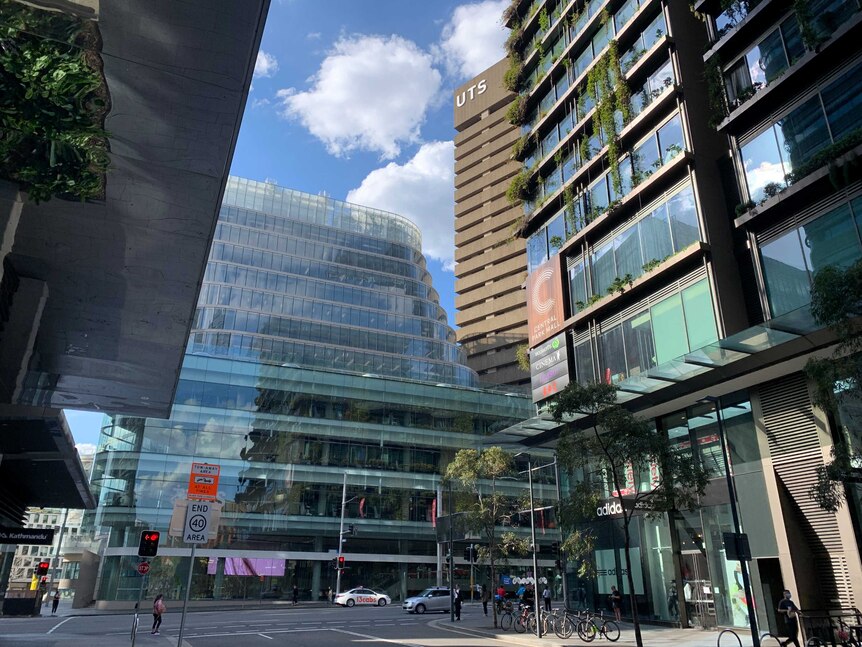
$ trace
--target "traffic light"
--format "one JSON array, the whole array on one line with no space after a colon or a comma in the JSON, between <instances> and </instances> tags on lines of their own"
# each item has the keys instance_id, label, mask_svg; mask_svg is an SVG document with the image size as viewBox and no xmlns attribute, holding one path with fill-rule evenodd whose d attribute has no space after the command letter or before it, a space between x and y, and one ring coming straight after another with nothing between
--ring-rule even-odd
<instances>
[{"instance_id":1,"label":"traffic light","mask_svg":"<svg viewBox=\"0 0 862 647\"><path fill-rule=\"evenodd\" d=\"M470 563L475 563L477 560L477 547L473 545L470 545L464 548L464 559Z\"/></svg>"},{"instance_id":2,"label":"traffic light","mask_svg":"<svg viewBox=\"0 0 862 647\"><path fill-rule=\"evenodd\" d=\"M48 561L40 561L36 569L36 576L46 576L48 572L50 565Z\"/></svg>"},{"instance_id":3,"label":"traffic light","mask_svg":"<svg viewBox=\"0 0 862 647\"><path fill-rule=\"evenodd\" d=\"M138 557L154 557L157 555L160 536L160 532L148 530L142 532L140 536L140 540L138 552Z\"/></svg>"},{"instance_id":4,"label":"traffic light","mask_svg":"<svg viewBox=\"0 0 862 647\"><path fill-rule=\"evenodd\" d=\"M340 556L337 558L338 562L338 568L340 569L344 569L345 560L345 556Z\"/></svg>"}]
</instances>

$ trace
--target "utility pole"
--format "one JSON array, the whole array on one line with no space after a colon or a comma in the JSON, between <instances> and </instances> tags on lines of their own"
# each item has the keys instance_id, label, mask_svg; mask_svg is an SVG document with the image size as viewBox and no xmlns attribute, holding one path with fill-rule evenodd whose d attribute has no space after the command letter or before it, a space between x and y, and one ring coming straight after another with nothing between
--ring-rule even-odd
<instances>
[{"instance_id":1,"label":"utility pole","mask_svg":"<svg viewBox=\"0 0 862 647\"><path fill-rule=\"evenodd\" d=\"M565 553L562 549L558 552L561 566L562 589L564 609L568 609L568 601L567 566ZM556 488L557 492L558 506L562 508L562 497L559 464L555 453L553 463L555 475ZM560 544L561 548L564 540L562 524L561 525L559 516L556 521L558 529L560 533Z\"/></svg>"},{"instance_id":2,"label":"utility pole","mask_svg":"<svg viewBox=\"0 0 862 647\"><path fill-rule=\"evenodd\" d=\"M531 533L534 588L534 607L536 622L536 634L538 638L542 638L542 625L540 613L540 595L538 586L539 580L535 526L534 504L532 474L532 469L531 458L528 458L528 476L530 507L530 519Z\"/></svg>"},{"instance_id":3,"label":"utility pole","mask_svg":"<svg viewBox=\"0 0 862 647\"><path fill-rule=\"evenodd\" d=\"M454 534L453 530L454 520L453 509L452 486L451 478L448 481L448 506L449 528L449 554L448 558L449 574L450 604L450 622L455 622L454 611L455 598L454 585L453 569L454 557Z\"/></svg>"},{"instance_id":4,"label":"utility pole","mask_svg":"<svg viewBox=\"0 0 862 647\"><path fill-rule=\"evenodd\" d=\"M342 571L341 564L341 559L343 551L344 533L344 521L346 504L347 482L347 474L345 473L343 476L342 501L341 506L340 525L338 539L338 552L337 567L336 590L335 594L337 597L340 593Z\"/></svg>"}]
</instances>

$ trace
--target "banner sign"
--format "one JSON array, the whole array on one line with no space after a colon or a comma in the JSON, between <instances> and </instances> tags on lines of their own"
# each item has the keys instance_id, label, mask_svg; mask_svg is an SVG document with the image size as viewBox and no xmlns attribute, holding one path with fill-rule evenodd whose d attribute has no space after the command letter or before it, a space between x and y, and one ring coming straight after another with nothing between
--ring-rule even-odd
<instances>
[{"instance_id":1,"label":"banner sign","mask_svg":"<svg viewBox=\"0 0 862 647\"><path fill-rule=\"evenodd\" d=\"M557 255L539 266L528 276L527 284L528 331L530 347L534 347L552 335L559 332L562 328L564 320L563 285L560 255Z\"/></svg>"},{"instance_id":2,"label":"banner sign","mask_svg":"<svg viewBox=\"0 0 862 647\"><path fill-rule=\"evenodd\" d=\"M54 529L45 529L15 528L4 526L0 526L0 544L16 544L39 545L53 545Z\"/></svg>"}]
</instances>

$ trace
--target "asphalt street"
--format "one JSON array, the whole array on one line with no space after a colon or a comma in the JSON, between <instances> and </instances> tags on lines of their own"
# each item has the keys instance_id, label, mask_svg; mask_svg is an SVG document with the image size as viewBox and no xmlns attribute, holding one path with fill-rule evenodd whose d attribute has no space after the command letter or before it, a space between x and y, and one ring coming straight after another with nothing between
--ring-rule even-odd
<instances>
[{"instance_id":1,"label":"asphalt street","mask_svg":"<svg viewBox=\"0 0 862 647\"><path fill-rule=\"evenodd\" d=\"M498 647L505 645L523 647L571 647L584 644L576 637L563 641L552 635L542 639L522 634L504 633L493 628L491 619L483 616L480 605L465 604L461 622L451 623L448 614L409 615L397 604L386 607L356 607L352 608L305 606L244 610L194 611L187 615L182 647L274 647L278 645L297 647ZM34 618L0 618L0 647L130 647L131 614L92 614ZM711 647L717 644L718 632L644 626L644 642L651 647ZM150 635L151 615L141 615L135 647L177 647L180 618L178 605L174 602L165 615L160 636ZM739 644L732 635L725 636L719 646L751 645L751 637L741 634ZM634 645L632 627L624 622L622 636L616 645Z\"/></svg>"}]
</instances>

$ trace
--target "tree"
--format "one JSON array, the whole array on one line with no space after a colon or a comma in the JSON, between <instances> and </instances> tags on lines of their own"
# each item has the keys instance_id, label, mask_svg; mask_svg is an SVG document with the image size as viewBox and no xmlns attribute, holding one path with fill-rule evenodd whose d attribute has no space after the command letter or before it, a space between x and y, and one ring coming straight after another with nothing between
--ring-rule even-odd
<instances>
[{"instance_id":1,"label":"tree","mask_svg":"<svg viewBox=\"0 0 862 647\"><path fill-rule=\"evenodd\" d=\"M830 328L836 335L837 343L829 358L808 359L804 372L814 386L813 403L829 413L837 414L842 403L862 399L862 365L859 360L862 349L862 328L858 319L862 309L862 260L847 269L829 266L818 271L814 278L811 294L811 313L816 323ZM808 493L822 509L832 512L837 511L846 500L848 489L862 487L862 447L855 445L848 433L833 434L832 461L817 469L817 481Z\"/></svg>"},{"instance_id":2,"label":"tree","mask_svg":"<svg viewBox=\"0 0 862 647\"><path fill-rule=\"evenodd\" d=\"M467 527L481 534L487 542L487 547L480 548L479 557L489 562L491 583L496 583L496 566L499 560L505 561L509 554L523 554L527 552L527 542L513 533L505 533L498 542L497 529L510 507L509 498L497 493L497 480L514 474L514 460L511 454L496 446L481 452L471 449L460 449L444 471L444 482L457 482L469 495L460 497L460 506L467 514ZM496 605L493 605L493 619L495 628L497 624ZM490 492L485 488L490 484Z\"/></svg>"},{"instance_id":3,"label":"tree","mask_svg":"<svg viewBox=\"0 0 862 647\"><path fill-rule=\"evenodd\" d=\"M597 502L609 494L619 502L624 543L623 547L636 644L643 645L636 603L630 547L630 524L636 510L643 510L649 514L658 514L676 509L696 508L709 480L708 471L691 451L678 451L670 442L667 436L616 403L617 388L613 385L570 383L550 404L551 413L558 422L573 414L587 417L588 429L577 429L570 424L562 433L558 445L558 458L561 466L577 484L572 492L571 500L561 507L564 519L586 521L590 512L594 513ZM594 541L591 531L582 529L574 532L564 543L567 552L583 562Z\"/></svg>"}]
</instances>

